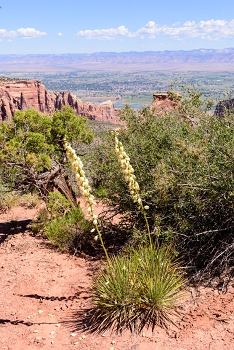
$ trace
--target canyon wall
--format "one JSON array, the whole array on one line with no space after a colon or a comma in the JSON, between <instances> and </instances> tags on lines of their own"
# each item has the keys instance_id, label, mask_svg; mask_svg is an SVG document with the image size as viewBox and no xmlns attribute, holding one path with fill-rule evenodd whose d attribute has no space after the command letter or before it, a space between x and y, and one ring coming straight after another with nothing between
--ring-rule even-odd
<instances>
[{"instance_id":1,"label":"canyon wall","mask_svg":"<svg viewBox=\"0 0 234 350\"><path fill-rule=\"evenodd\" d=\"M40 81L36 80L9 80L5 79L0 81L0 121L12 119L15 111L18 110L24 110L32 108L41 113L46 114L52 114L57 109L61 109L63 105L72 107L77 115L85 116L93 120L115 123L119 123L118 113L111 101L104 102L99 105L87 102L84 102L79 99L71 92L58 92L48 91Z\"/></svg>"},{"instance_id":2,"label":"canyon wall","mask_svg":"<svg viewBox=\"0 0 234 350\"><path fill-rule=\"evenodd\" d=\"M77 115L86 116L88 119L106 122L122 124L118 115L118 111L110 100L99 104L99 105L83 101L76 97L76 95L70 92L64 91L62 92L48 91L40 81L36 80L21 80L4 78L0 80L0 121L7 120L11 120L16 110L25 110L31 108L43 114L50 114L54 113L56 109L61 110L62 106L71 106ZM168 94L161 93L157 93L153 95L154 100L150 106L151 111L156 115L160 113L175 109L179 104L180 97L179 93L174 95L178 98L174 98Z\"/></svg>"}]
</instances>

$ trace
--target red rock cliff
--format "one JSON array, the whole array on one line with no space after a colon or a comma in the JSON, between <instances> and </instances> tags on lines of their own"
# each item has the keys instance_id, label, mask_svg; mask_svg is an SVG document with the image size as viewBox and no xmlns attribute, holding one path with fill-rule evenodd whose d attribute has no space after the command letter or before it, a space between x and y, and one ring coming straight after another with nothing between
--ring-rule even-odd
<instances>
[{"instance_id":1,"label":"red rock cliff","mask_svg":"<svg viewBox=\"0 0 234 350\"><path fill-rule=\"evenodd\" d=\"M154 100L150 106L151 111L156 114L163 112L167 112L168 111L173 110L179 106L180 102L181 95L177 93L174 93L174 96L167 93L157 93L153 95Z\"/></svg>"},{"instance_id":2,"label":"red rock cliff","mask_svg":"<svg viewBox=\"0 0 234 350\"><path fill-rule=\"evenodd\" d=\"M5 80L0 82L0 121L12 119L15 111L18 110L24 110L32 108L41 113L52 113L57 109L61 109L63 105L70 106L73 108L77 115L85 116L92 120L105 121L113 123L119 123L118 113L111 101L108 101L98 105L86 102L83 102L72 93L68 92L54 92L46 90L45 86L40 81L34 80Z\"/></svg>"}]
</instances>

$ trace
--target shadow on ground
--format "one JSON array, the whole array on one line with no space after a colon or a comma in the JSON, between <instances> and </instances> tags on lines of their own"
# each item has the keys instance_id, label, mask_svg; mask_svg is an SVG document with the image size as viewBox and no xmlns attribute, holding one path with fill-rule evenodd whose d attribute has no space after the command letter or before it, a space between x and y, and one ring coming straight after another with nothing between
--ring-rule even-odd
<instances>
[{"instance_id":1,"label":"shadow on ground","mask_svg":"<svg viewBox=\"0 0 234 350\"><path fill-rule=\"evenodd\" d=\"M21 324L29 327L33 325L38 325L49 324L47 325L51 324L54 325L52 324L57 324L57 322L27 322L29 321L25 322L24 320L16 320L4 319L0 319L0 325L12 324L13 325L21 325ZM61 324L65 324L68 322L64 321L60 321Z\"/></svg>"},{"instance_id":2,"label":"shadow on ground","mask_svg":"<svg viewBox=\"0 0 234 350\"><path fill-rule=\"evenodd\" d=\"M81 291L74 294L76 295L66 297L64 296L60 297L54 296L44 296L36 294L30 294L26 295L18 294L18 296L23 297L37 299L41 300L45 300L56 301L54 300L60 301L64 301L62 300L68 301L77 299L82 293L86 293L86 290L83 291ZM90 296L82 296L82 299L90 299Z\"/></svg>"},{"instance_id":3,"label":"shadow on ground","mask_svg":"<svg viewBox=\"0 0 234 350\"><path fill-rule=\"evenodd\" d=\"M24 233L29 227L28 226L31 222L31 220L25 220L15 221L13 220L9 222L0 223L0 244L1 244L6 240L8 236L13 235L15 235L20 233Z\"/></svg>"}]
</instances>

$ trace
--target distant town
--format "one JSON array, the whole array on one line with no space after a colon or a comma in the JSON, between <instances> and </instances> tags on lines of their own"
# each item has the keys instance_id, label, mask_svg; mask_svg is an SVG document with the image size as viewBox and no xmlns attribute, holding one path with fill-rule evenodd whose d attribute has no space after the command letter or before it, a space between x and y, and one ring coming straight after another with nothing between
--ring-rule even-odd
<instances>
[{"instance_id":1,"label":"distant town","mask_svg":"<svg viewBox=\"0 0 234 350\"><path fill-rule=\"evenodd\" d=\"M179 91L183 93L184 87L188 87L196 89L206 98L213 101L215 105L217 101L229 98L234 94L234 72L185 72L163 71L132 71L128 72L120 71L80 71L52 74L44 74L40 72L0 72L2 77L7 75L10 78L36 79L41 80L48 90L59 91L68 91L73 92L80 100L96 103L100 103L107 100L111 100L117 107L128 104L138 107L146 107L152 102L153 94L157 92L165 92L169 90Z\"/></svg>"},{"instance_id":2,"label":"distant town","mask_svg":"<svg viewBox=\"0 0 234 350\"><path fill-rule=\"evenodd\" d=\"M59 91L69 91L75 93L77 97L85 101L99 103L110 99L115 105L120 106L127 104L138 105L142 107L148 106L152 101L152 95L156 92L165 92L171 89L183 93L184 86L196 89L206 98L215 102L232 97L234 90L234 48L220 50L205 50L201 49L188 51L132 52L124 52L120 53L110 52L88 54L36 55L0 55L0 76L4 77L26 79L36 79L41 80L48 90Z\"/></svg>"}]
</instances>

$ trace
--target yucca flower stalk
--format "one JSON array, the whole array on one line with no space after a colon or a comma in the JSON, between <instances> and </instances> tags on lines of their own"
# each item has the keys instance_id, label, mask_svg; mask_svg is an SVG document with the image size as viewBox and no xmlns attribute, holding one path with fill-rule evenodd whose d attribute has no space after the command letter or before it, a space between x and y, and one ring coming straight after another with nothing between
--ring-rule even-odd
<instances>
[{"instance_id":1,"label":"yucca flower stalk","mask_svg":"<svg viewBox=\"0 0 234 350\"><path fill-rule=\"evenodd\" d=\"M79 156L77 156L75 151L71 146L65 139L64 141L64 148L66 152L67 159L68 159L72 166L72 170L75 175L75 178L81 193L85 200L87 207L88 213L87 218L93 221L92 222L96 231L97 231L102 247L107 259L107 260L110 265L110 259L104 244L101 233L98 227L98 217L94 212L94 205L96 204L94 200L94 196L91 193L91 188L89 184L89 182L85 175L85 173L83 169L83 164Z\"/></svg>"},{"instance_id":2,"label":"yucca flower stalk","mask_svg":"<svg viewBox=\"0 0 234 350\"><path fill-rule=\"evenodd\" d=\"M118 139L116 132L115 133L115 152L122 169L124 176L129 188L131 196L132 196L134 202L138 204L139 208L143 215L146 223L146 226L149 238L150 245L152 245L152 240L149 225L146 214L146 210L150 209L147 205L143 206L142 200L139 193L140 192L140 188L138 182L136 181L136 177L134 173L134 170L130 162L130 158L129 157L125 151L123 145Z\"/></svg>"}]
</instances>

